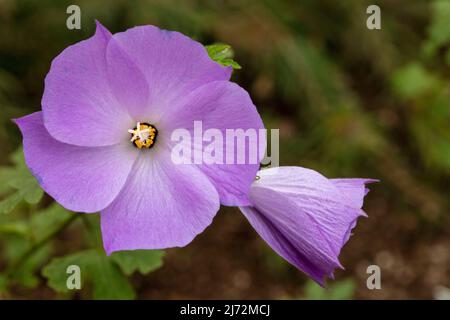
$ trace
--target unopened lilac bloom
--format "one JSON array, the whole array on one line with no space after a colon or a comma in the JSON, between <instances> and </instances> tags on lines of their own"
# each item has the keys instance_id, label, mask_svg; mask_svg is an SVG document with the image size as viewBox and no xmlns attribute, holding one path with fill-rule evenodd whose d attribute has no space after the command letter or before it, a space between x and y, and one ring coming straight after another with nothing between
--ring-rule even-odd
<instances>
[{"instance_id":1,"label":"unopened lilac bloom","mask_svg":"<svg viewBox=\"0 0 450 320\"><path fill-rule=\"evenodd\" d=\"M97 29L94 36L67 48L54 59L46 79L41 111L16 120L23 134L26 163L44 190L68 210L90 213L101 211L101 226L105 250L109 253L117 250L162 248L186 245L210 224L220 205L249 205L248 193L259 164L233 165L175 165L171 158L171 132L178 127L192 131L193 121L202 121L203 128L230 129L263 128L262 121L246 91L229 81L231 70L212 61L201 44L177 32L161 30L153 26L136 27L113 35L97 22Z\"/></svg>"},{"instance_id":2,"label":"unopened lilac bloom","mask_svg":"<svg viewBox=\"0 0 450 320\"><path fill-rule=\"evenodd\" d=\"M323 286L325 276L332 278L334 269L338 267L342 267L338 260L341 249L348 240L359 216L366 216L362 209L363 200L368 191L365 185L377 180L365 179L328 179L315 171L299 167L280 167L262 170L258 172L258 178L251 187L250 198L252 205L239 208L243 213L261 237L281 256Z\"/></svg>"}]
</instances>

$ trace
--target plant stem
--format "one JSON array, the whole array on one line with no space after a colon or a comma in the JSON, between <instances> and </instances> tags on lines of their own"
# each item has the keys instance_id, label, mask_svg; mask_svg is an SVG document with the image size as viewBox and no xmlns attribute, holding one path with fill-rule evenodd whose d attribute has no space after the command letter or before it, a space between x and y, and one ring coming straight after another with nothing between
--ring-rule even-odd
<instances>
[{"instance_id":1,"label":"plant stem","mask_svg":"<svg viewBox=\"0 0 450 320\"><path fill-rule=\"evenodd\" d=\"M44 246L51 240L60 233L73 223L76 219L83 215L81 214L73 214L57 228L52 232L38 242L32 246L26 251L13 263L6 269L5 275L10 279L16 272L20 270L25 262L37 251Z\"/></svg>"},{"instance_id":2,"label":"plant stem","mask_svg":"<svg viewBox=\"0 0 450 320\"><path fill-rule=\"evenodd\" d=\"M87 235L87 236L92 244L93 246L97 247L101 246L101 240L99 240L96 230L86 215L82 215L82 220L86 229Z\"/></svg>"}]
</instances>

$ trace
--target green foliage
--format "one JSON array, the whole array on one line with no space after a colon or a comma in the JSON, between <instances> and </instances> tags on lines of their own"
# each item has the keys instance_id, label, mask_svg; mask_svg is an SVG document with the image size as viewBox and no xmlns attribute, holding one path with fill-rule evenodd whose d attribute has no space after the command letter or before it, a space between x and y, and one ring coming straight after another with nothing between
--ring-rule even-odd
<instances>
[{"instance_id":1,"label":"green foliage","mask_svg":"<svg viewBox=\"0 0 450 320\"><path fill-rule=\"evenodd\" d=\"M424 51L427 56L431 56L435 54L439 48L444 46L450 44L450 25L449 21L450 13L450 1L446 0L440 0L436 1L432 1L431 5L433 13L431 23L428 28L428 38L424 46Z\"/></svg>"},{"instance_id":2,"label":"green foliage","mask_svg":"<svg viewBox=\"0 0 450 320\"><path fill-rule=\"evenodd\" d=\"M49 286L58 292L65 293L69 292L66 283L68 276L66 272L68 266L73 265L79 265L81 272L81 279L85 279L91 283L93 288L93 298L98 299L133 299L135 295L134 289L128 281L126 276L130 275L137 271L143 274L146 274L158 268L162 265L163 251L131 251L114 253L112 256L108 257L102 252L92 249L53 259L42 271L43 276L47 278ZM84 280L83 286L86 284Z\"/></svg>"},{"instance_id":3,"label":"green foliage","mask_svg":"<svg viewBox=\"0 0 450 320\"><path fill-rule=\"evenodd\" d=\"M133 251L122 251L111 254L111 259L118 264L121 269L126 275L130 275L135 272L139 272L142 274L146 274L155 270L162 266L162 259L164 255L164 251L156 250L137 250Z\"/></svg>"},{"instance_id":4,"label":"green foliage","mask_svg":"<svg viewBox=\"0 0 450 320\"><path fill-rule=\"evenodd\" d=\"M5 291L6 291L7 283L7 279L4 275L0 274L0 293L1 293Z\"/></svg>"},{"instance_id":5,"label":"green foliage","mask_svg":"<svg viewBox=\"0 0 450 320\"><path fill-rule=\"evenodd\" d=\"M205 46L206 49L211 59L224 66L230 66L234 69L241 69L241 67L237 62L233 60L234 54L233 50L232 50L231 46L230 46L226 44L217 43L219 44L214 44Z\"/></svg>"},{"instance_id":6,"label":"green foliage","mask_svg":"<svg viewBox=\"0 0 450 320\"><path fill-rule=\"evenodd\" d=\"M445 61L448 66L450 66L450 49L448 49L445 56Z\"/></svg>"},{"instance_id":7,"label":"green foliage","mask_svg":"<svg viewBox=\"0 0 450 320\"><path fill-rule=\"evenodd\" d=\"M329 287L325 288L321 287L316 283L312 281L308 281L304 288L305 294L305 299L314 300L345 300L352 299L355 293L355 289L356 287L354 281L351 279L345 279L347 280L337 281L333 282Z\"/></svg>"},{"instance_id":8,"label":"green foliage","mask_svg":"<svg viewBox=\"0 0 450 320\"><path fill-rule=\"evenodd\" d=\"M431 74L419 63L415 62L404 67L396 71L393 76L392 83L393 88L398 96L404 99L411 99L422 96L433 91L439 83L439 80L437 79Z\"/></svg>"},{"instance_id":9,"label":"green foliage","mask_svg":"<svg viewBox=\"0 0 450 320\"><path fill-rule=\"evenodd\" d=\"M36 204L41 200L43 193L36 180L29 171L24 162L22 149L20 148L13 154L11 158L13 165L14 166L0 167L0 180L2 183L0 186L0 194L2 198L0 201L0 214L9 213L19 204L23 201L27 202L29 204Z\"/></svg>"},{"instance_id":10,"label":"green foliage","mask_svg":"<svg viewBox=\"0 0 450 320\"><path fill-rule=\"evenodd\" d=\"M68 266L73 265L79 265L81 272L81 280L85 278L92 282L93 286L93 297L97 299L130 299L134 298L134 293L132 288L128 282L120 272L117 266L112 265L104 253L101 253L95 250L86 250L60 258L53 259L50 264L44 267L42 273L48 280L48 285L58 292L67 293L69 290L66 283L68 276L66 272ZM81 285L84 287L85 283Z\"/></svg>"},{"instance_id":11,"label":"green foliage","mask_svg":"<svg viewBox=\"0 0 450 320\"><path fill-rule=\"evenodd\" d=\"M54 202L48 207L44 209L37 211L33 213L29 220L29 228L28 235L31 236L34 241L37 242L43 239L47 236L58 226L62 225L64 222L73 217L75 214L68 211L58 204Z\"/></svg>"},{"instance_id":12,"label":"green foliage","mask_svg":"<svg viewBox=\"0 0 450 320\"><path fill-rule=\"evenodd\" d=\"M40 284L39 271L49 259L53 252L55 237L60 229L63 230L75 218L75 214L69 212L55 202L43 209L29 208L31 215L6 215L0 216L0 240L3 239L3 251L0 258L7 262L9 267L0 276L0 292L7 292L9 287L13 285L18 285L29 288L34 288ZM135 299L135 292L127 277L138 271L142 274L147 274L159 268L162 264L163 251L144 251L122 252L116 253L109 257L101 250L90 249L59 258L54 259L42 269L42 273L48 280L48 285L58 292L67 293L66 282L67 278L66 269L68 265L75 264L81 267L86 278L92 285L92 296L97 299ZM41 199L44 193L24 163L22 149L18 149L11 157L13 165L0 168L0 180L5 182L1 187L0 192L3 196L0 205L0 213L7 213L13 211L21 202L31 205L36 205ZM95 223L96 232L99 228L98 223Z\"/></svg>"},{"instance_id":13,"label":"green foliage","mask_svg":"<svg viewBox=\"0 0 450 320\"><path fill-rule=\"evenodd\" d=\"M16 283L29 288L36 287L39 283L39 279L36 274L38 269L46 262L52 251L53 243L46 243L40 248L34 252L20 265L16 266L22 257L37 244L43 241L69 219L74 215L55 203L46 208L35 212L27 219L9 216L3 218L0 222L0 235L2 235L4 240L4 248L2 258L6 260L9 266L13 266L6 282Z\"/></svg>"},{"instance_id":14,"label":"green foliage","mask_svg":"<svg viewBox=\"0 0 450 320\"><path fill-rule=\"evenodd\" d=\"M427 70L422 64L415 62L400 68L393 74L391 83L394 92L402 102L408 103L408 128L416 147L426 166L430 168L438 168L444 172L450 172L450 132L449 128L450 118L450 93L447 82L440 77Z\"/></svg>"},{"instance_id":15,"label":"green foliage","mask_svg":"<svg viewBox=\"0 0 450 320\"><path fill-rule=\"evenodd\" d=\"M6 283L5 288L11 285L19 285L29 289L37 287L40 282L38 271L48 258L52 250L52 245L48 244L32 254L28 259L22 262L20 266L16 264L21 258L32 246L33 242L26 238L17 236L10 236L6 238L7 240L7 246L4 253L6 259L13 268L11 274L5 274L6 278L5 283Z\"/></svg>"},{"instance_id":16,"label":"green foliage","mask_svg":"<svg viewBox=\"0 0 450 320\"><path fill-rule=\"evenodd\" d=\"M424 162L427 167L434 170L438 170L444 173L450 173L450 132L449 128L450 118L450 93L445 89L429 98L427 102L423 102L419 105L421 117L414 117L410 123L410 132L416 143L416 145Z\"/></svg>"}]
</instances>

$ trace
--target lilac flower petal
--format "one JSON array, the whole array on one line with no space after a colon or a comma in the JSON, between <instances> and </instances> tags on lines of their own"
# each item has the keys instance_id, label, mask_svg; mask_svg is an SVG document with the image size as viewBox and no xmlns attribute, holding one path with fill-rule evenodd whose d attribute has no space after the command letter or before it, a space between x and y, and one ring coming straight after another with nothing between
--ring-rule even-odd
<instances>
[{"instance_id":1,"label":"lilac flower petal","mask_svg":"<svg viewBox=\"0 0 450 320\"><path fill-rule=\"evenodd\" d=\"M241 211L256 231L275 252L293 265L304 272L313 279L323 286L324 282L323 277L325 273L317 265L325 264L330 265L332 270L339 265L338 262L332 260L328 257L320 257L316 258L317 254L314 253L314 248L307 243L297 242L300 240L293 240L292 237L287 236L283 230L269 219L264 214L254 207L247 206L249 207L240 207Z\"/></svg>"},{"instance_id":2,"label":"lilac flower petal","mask_svg":"<svg viewBox=\"0 0 450 320\"><path fill-rule=\"evenodd\" d=\"M341 248L349 238L351 230L356 224L357 218L365 213L360 209L359 195L364 194L365 182L370 180L359 179L359 189L355 180L352 184L355 188L347 188L343 191L330 180L315 171L298 167L281 167L258 171L260 179L253 183L250 193L251 207L240 207L242 211L252 225L265 241L280 255L323 286L325 276L332 277L334 269L341 266L338 259ZM338 181L339 186L348 186L347 182Z\"/></svg>"},{"instance_id":3,"label":"lilac flower petal","mask_svg":"<svg viewBox=\"0 0 450 320\"><path fill-rule=\"evenodd\" d=\"M101 212L101 226L104 246L107 253L110 254L115 251L139 249L155 249L184 246L189 243L210 224L220 205L217 192L206 176L193 165L174 165L171 161L169 152L156 152L151 154L143 154L139 157L123 190L113 203L107 208Z\"/></svg>"},{"instance_id":4,"label":"lilac flower petal","mask_svg":"<svg viewBox=\"0 0 450 320\"><path fill-rule=\"evenodd\" d=\"M176 129L182 128L187 129L194 138L194 121L202 121L202 128L203 134L209 129L218 129L222 134L225 147L227 129L254 129L256 139L259 130L264 128L262 121L247 92L237 85L226 81L216 81L205 85L194 91L173 108L175 112L168 113L161 121L162 129L166 132L171 132ZM199 168L209 177L219 193L221 203L228 206L249 205L248 195L251 185L259 168L259 164L265 150L258 150L258 141L254 140L256 146L253 159L250 154L251 148L247 145L245 149L243 163L238 163L236 156L239 142L234 142L234 147L228 150L234 160L234 164L227 162L226 155L225 149L221 158L223 164L207 164L202 158L202 164L198 164ZM204 151L211 142L210 141L193 145L194 149ZM194 152L192 152L192 162L194 162ZM265 147L265 135L262 145Z\"/></svg>"},{"instance_id":5,"label":"lilac flower petal","mask_svg":"<svg viewBox=\"0 0 450 320\"><path fill-rule=\"evenodd\" d=\"M44 190L67 209L80 212L96 212L103 209L112 202L124 185L138 153L129 144L104 147L82 147L65 144L58 141L51 137L43 125L42 112L37 112L15 120L22 132L23 136L24 151L26 163Z\"/></svg>"},{"instance_id":6,"label":"lilac flower petal","mask_svg":"<svg viewBox=\"0 0 450 320\"><path fill-rule=\"evenodd\" d=\"M144 75L130 56L126 53L126 49L121 47L119 43L112 37L108 44L106 51L107 67L107 74L110 87L121 106L128 110L129 114L136 122L142 119L147 120L146 118L148 114L145 112L149 104L149 86ZM152 60L149 55L146 59Z\"/></svg>"},{"instance_id":7,"label":"lilac flower petal","mask_svg":"<svg viewBox=\"0 0 450 320\"><path fill-rule=\"evenodd\" d=\"M198 87L209 82L217 80L229 80L232 68L222 66L210 59L204 47L199 43L178 32L162 30L153 26L139 26L120 33L114 34L113 38L136 64L145 76L149 86L149 108L142 111L142 116L147 116L153 122L158 121L161 115L170 111L175 100L182 97Z\"/></svg>"},{"instance_id":8,"label":"lilac flower petal","mask_svg":"<svg viewBox=\"0 0 450 320\"><path fill-rule=\"evenodd\" d=\"M345 179L330 179L331 182L353 203L355 207L362 208L363 204L364 196L368 193L369 189L365 187L367 184L377 182L379 181L375 179L366 179L350 178Z\"/></svg>"},{"instance_id":9,"label":"lilac flower petal","mask_svg":"<svg viewBox=\"0 0 450 320\"><path fill-rule=\"evenodd\" d=\"M133 122L127 112L127 108L119 104L110 88L108 81L106 63L106 48L111 37L111 33L98 23L96 32L94 36L71 46L67 48L53 60L50 70L45 80L45 89L42 101L42 106L45 126L52 136L62 142L82 146L103 146L115 144L121 140Z\"/></svg>"}]
</instances>

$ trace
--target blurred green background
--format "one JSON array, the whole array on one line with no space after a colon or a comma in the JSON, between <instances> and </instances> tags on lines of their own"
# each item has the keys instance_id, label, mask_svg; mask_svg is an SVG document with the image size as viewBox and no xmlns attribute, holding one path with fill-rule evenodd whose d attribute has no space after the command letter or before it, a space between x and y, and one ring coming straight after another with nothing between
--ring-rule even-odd
<instances>
[{"instance_id":1,"label":"blurred green background","mask_svg":"<svg viewBox=\"0 0 450 320\"><path fill-rule=\"evenodd\" d=\"M62 1L0 0L0 176L0 298L134 298L315 299L360 299L450 298L450 39L450 0L345 1L323 0L210 0ZM10 119L39 110L44 78L54 57L69 45L91 36L95 29L94 19L98 19L113 32L123 31L135 25L151 24L182 32L205 44L221 42L232 45L235 59L243 68L234 72L232 80L249 91L267 127L280 129L280 165L298 165L315 169L329 177L367 177L380 179L381 183L372 186L365 205L369 218L360 220L352 238L342 252L341 261L347 270L336 271L336 281L329 281L329 289L323 289L308 281L306 276L276 256L256 234L237 209L223 208L210 227L185 248L148 252L127 253L106 258L102 252L98 232L98 218L94 215L73 221L72 215L56 205L38 189L23 164L20 151L21 135ZM64 266L73 261L85 267L87 278L81 291L66 292ZM369 30L366 26L366 7L377 3L381 8L382 30ZM382 290L368 290L366 267L372 264L381 266ZM66 8L73 3L81 7L81 30L68 30Z\"/></svg>"}]
</instances>

